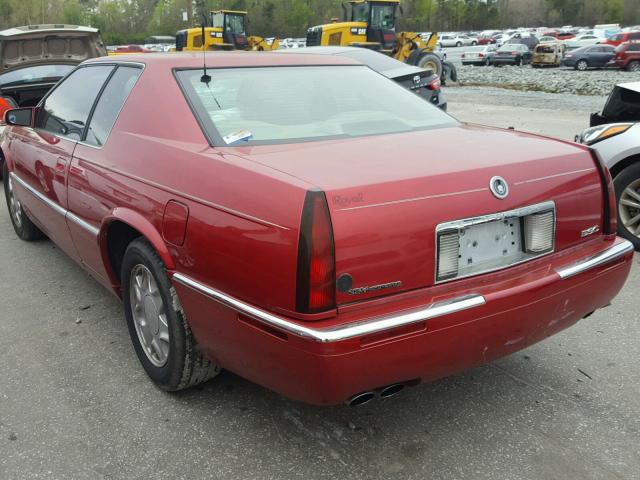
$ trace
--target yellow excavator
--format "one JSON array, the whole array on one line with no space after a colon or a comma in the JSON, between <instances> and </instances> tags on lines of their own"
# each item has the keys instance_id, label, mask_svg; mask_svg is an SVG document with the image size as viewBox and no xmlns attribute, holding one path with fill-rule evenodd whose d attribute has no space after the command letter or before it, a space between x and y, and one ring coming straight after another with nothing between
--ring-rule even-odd
<instances>
[{"instance_id":1,"label":"yellow excavator","mask_svg":"<svg viewBox=\"0 0 640 480\"><path fill-rule=\"evenodd\" d=\"M247 11L223 10L210 11L210 26L191 28L178 31L176 35L176 51L228 50L242 50L261 51L278 50L280 41L276 38L270 40L257 36L247 36L246 31Z\"/></svg>"},{"instance_id":2,"label":"yellow excavator","mask_svg":"<svg viewBox=\"0 0 640 480\"><path fill-rule=\"evenodd\" d=\"M438 41L438 33L432 32L425 41L420 33L410 32L396 32L396 13L403 10L399 0L348 0L342 4L343 10L343 21L339 22L336 18L330 23L308 28L306 46L349 46L367 48L379 51L395 58L400 61L433 71L444 79L448 77L455 81L457 77L455 67L436 53Z\"/></svg>"}]
</instances>

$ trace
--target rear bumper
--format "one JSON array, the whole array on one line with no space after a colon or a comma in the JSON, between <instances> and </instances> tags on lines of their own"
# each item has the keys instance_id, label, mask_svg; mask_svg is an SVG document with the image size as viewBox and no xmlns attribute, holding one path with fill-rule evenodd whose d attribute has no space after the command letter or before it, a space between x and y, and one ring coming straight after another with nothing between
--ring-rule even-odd
<instances>
[{"instance_id":1,"label":"rear bumper","mask_svg":"<svg viewBox=\"0 0 640 480\"><path fill-rule=\"evenodd\" d=\"M624 61L615 60L611 60L605 64L605 68L625 68Z\"/></svg>"},{"instance_id":2,"label":"rear bumper","mask_svg":"<svg viewBox=\"0 0 640 480\"><path fill-rule=\"evenodd\" d=\"M251 380L295 399L316 404L337 404L357 393L395 383L433 380L508 354L537 342L571 325L584 316L609 303L622 287L630 269L633 247L627 240L616 239L615 242L596 242L587 249L583 248L545 260L531 262L536 268L517 267L518 275L496 274L493 282L477 282L476 289L464 289L416 306L428 293L414 295L412 300L382 302L372 307L356 307L338 316L354 320L332 325L318 325L325 322L306 322L285 317L254 307L181 274L174 274L173 281L199 343L212 358L223 366Z\"/></svg>"}]
</instances>

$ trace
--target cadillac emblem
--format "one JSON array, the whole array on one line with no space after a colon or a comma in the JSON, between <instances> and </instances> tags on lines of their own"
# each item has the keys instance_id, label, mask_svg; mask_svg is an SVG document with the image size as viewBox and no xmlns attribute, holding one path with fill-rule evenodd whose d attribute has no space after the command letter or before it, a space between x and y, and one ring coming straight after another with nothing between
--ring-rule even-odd
<instances>
[{"instance_id":1,"label":"cadillac emblem","mask_svg":"<svg viewBox=\"0 0 640 480\"><path fill-rule=\"evenodd\" d=\"M493 176L490 181L490 189L492 193L495 197L499 199L503 199L507 197L509 193L509 188L507 182L502 177L498 176Z\"/></svg>"}]
</instances>

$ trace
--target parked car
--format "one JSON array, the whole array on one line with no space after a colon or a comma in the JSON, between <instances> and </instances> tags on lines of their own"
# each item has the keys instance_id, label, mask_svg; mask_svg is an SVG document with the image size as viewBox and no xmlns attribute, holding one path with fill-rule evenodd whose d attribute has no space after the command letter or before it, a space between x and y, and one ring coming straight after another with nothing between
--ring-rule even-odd
<instances>
[{"instance_id":1,"label":"parked car","mask_svg":"<svg viewBox=\"0 0 640 480\"><path fill-rule=\"evenodd\" d=\"M134 54L149 53L153 53L154 51L146 48L140 45L119 45L121 46L116 46L114 50L109 50L109 55L115 55Z\"/></svg>"},{"instance_id":2,"label":"parked car","mask_svg":"<svg viewBox=\"0 0 640 480\"><path fill-rule=\"evenodd\" d=\"M461 61L463 65L483 65L487 66L492 64L493 59L498 49L493 45L482 45L480 46L470 47L463 52L461 56Z\"/></svg>"},{"instance_id":3,"label":"parked car","mask_svg":"<svg viewBox=\"0 0 640 480\"><path fill-rule=\"evenodd\" d=\"M0 145L6 160L4 185L14 231L25 241L46 235L122 300L133 347L146 373L162 390L179 390L207 380L224 368L291 398L315 404L359 403L397 393L404 385L432 380L517 351L556 333L611 302L625 282L632 264L633 244L615 236L615 200L608 172L586 147L519 132L461 124L368 67L338 56L223 52L201 56L189 54L148 54L89 60L56 85L36 108L10 110L6 115L9 125Z\"/></svg>"},{"instance_id":4,"label":"parked car","mask_svg":"<svg viewBox=\"0 0 640 480\"><path fill-rule=\"evenodd\" d=\"M431 70L427 70L401 62L384 54L368 49L353 47L323 47L307 47L303 49L281 51L277 54L301 54L332 55L346 57L353 59L364 64L415 93L432 104L446 111L447 105L446 99L441 87L440 78Z\"/></svg>"},{"instance_id":5,"label":"parked car","mask_svg":"<svg viewBox=\"0 0 640 480\"><path fill-rule=\"evenodd\" d=\"M593 45L595 46L582 47L565 54L560 65L567 67L571 67L577 70L583 71L592 68L604 68L615 55L615 48L609 45Z\"/></svg>"},{"instance_id":6,"label":"parked car","mask_svg":"<svg viewBox=\"0 0 640 480\"><path fill-rule=\"evenodd\" d=\"M625 69L632 72L640 72L640 41L635 42L629 42L620 44L619 46L615 48L615 54L611 60L606 65L606 67L613 68L618 68Z\"/></svg>"},{"instance_id":7,"label":"parked car","mask_svg":"<svg viewBox=\"0 0 640 480\"><path fill-rule=\"evenodd\" d=\"M547 42L538 44L533 50L531 63L534 68L549 66L550 67L559 67L564 54L565 48L564 43L557 41L553 42Z\"/></svg>"},{"instance_id":8,"label":"parked car","mask_svg":"<svg viewBox=\"0 0 640 480\"><path fill-rule=\"evenodd\" d=\"M98 29L71 25L57 25L43 24L18 27L0 31L0 135L4 128L2 121L5 111L14 108L35 106L48 91L54 85L83 60L106 55L106 51ZM2 158L0 154L0 170L2 167ZM23 52L29 52L28 56Z\"/></svg>"},{"instance_id":9,"label":"parked car","mask_svg":"<svg viewBox=\"0 0 640 480\"><path fill-rule=\"evenodd\" d=\"M511 37L511 35L505 34L499 34L495 36L494 35L492 44L493 42L495 45L499 47L508 41Z\"/></svg>"},{"instance_id":10,"label":"parked car","mask_svg":"<svg viewBox=\"0 0 640 480\"><path fill-rule=\"evenodd\" d=\"M626 32L622 32L618 33L607 39L604 43L609 44L607 45L617 46L623 43L633 41L640 41L640 31L630 31Z\"/></svg>"},{"instance_id":11,"label":"parked car","mask_svg":"<svg viewBox=\"0 0 640 480\"><path fill-rule=\"evenodd\" d=\"M531 52L539 42L538 38L535 35L519 33L517 33L512 36L505 42L502 44L521 44L526 45Z\"/></svg>"},{"instance_id":12,"label":"parked car","mask_svg":"<svg viewBox=\"0 0 640 480\"><path fill-rule=\"evenodd\" d=\"M601 113L592 114L589 128L576 137L576 141L586 144L596 151L609 168L614 181L618 215L617 227L619 235L634 243L636 250L640 250L640 82L616 84Z\"/></svg>"},{"instance_id":13,"label":"parked car","mask_svg":"<svg viewBox=\"0 0 640 480\"><path fill-rule=\"evenodd\" d=\"M481 34L478 38L478 44L481 45L494 44L496 43L496 39L491 35L483 35Z\"/></svg>"},{"instance_id":14,"label":"parked car","mask_svg":"<svg viewBox=\"0 0 640 480\"><path fill-rule=\"evenodd\" d=\"M463 46L474 46L478 44L479 40L477 36L473 36L468 34L461 34L460 36L463 40Z\"/></svg>"},{"instance_id":15,"label":"parked car","mask_svg":"<svg viewBox=\"0 0 640 480\"><path fill-rule=\"evenodd\" d=\"M442 47L459 47L470 44L469 39L458 35L444 34L439 36L438 40L438 44Z\"/></svg>"},{"instance_id":16,"label":"parked car","mask_svg":"<svg viewBox=\"0 0 640 480\"><path fill-rule=\"evenodd\" d=\"M544 33L543 36L550 36L554 37L558 40L567 40L575 38L576 35L570 32L556 31L552 30Z\"/></svg>"},{"instance_id":17,"label":"parked car","mask_svg":"<svg viewBox=\"0 0 640 480\"><path fill-rule=\"evenodd\" d=\"M518 66L527 64L531 62L532 55L528 47L523 44L503 44L497 51L493 59L493 66L514 65Z\"/></svg>"},{"instance_id":18,"label":"parked car","mask_svg":"<svg viewBox=\"0 0 640 480\"><path fill-rule=\"evenodd\" d=\"M558 41L555 37L551 36L543 36L539 38L539 42L542 43L550 42L554 42Z\"/></svg>"},{"instance_id":19,"label":"parked car","mask_svg":"<svg viewBox=\"0 0 640 480\"><path fill-rule=\"evenodd\" d=\"M593 34L587 34L578 36L576 38L565 41L567 49L575 49L580 48L586 46L590 46L602 43L606 40Z\"/></svg>"}]
</instances>

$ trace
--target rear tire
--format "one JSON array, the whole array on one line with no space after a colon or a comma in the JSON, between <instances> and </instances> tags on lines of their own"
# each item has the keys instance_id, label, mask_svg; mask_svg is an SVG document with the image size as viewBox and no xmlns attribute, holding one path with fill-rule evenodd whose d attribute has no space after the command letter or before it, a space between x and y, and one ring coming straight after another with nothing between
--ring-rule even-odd
<instances>
[{"instance_id":1,"label":"rear tire","mask_svg":"<svg viewBox=\"0 0 640 480\"><path fill-rule=\"evenodd\" d=\"M626 168L616 175L614 182L614 186L616 195L617 209L618 234L632 242L636 250L640 251L640 208L629 205L621 204L622 201L634 203L640 205L640 163L635 163Z\"/></svg>"},{"instance_id":2,"label":"rear tire","mask_svg":"<svg viewBox=\"0 0 640 480\"><path fill-rule=\"evenodd\" d=\"M580 60L576 63L575 68L576 70L583 71L587 70L588 66L588 62L585 60Z\"/></svg>"},{"instance_id":3,"label":"rear tire","mask_svg":"<svg viewBox=\"0 0 640 480\"><path fill-rule=\"evenodd\" d=\"M462 45L462 43L458 41L456 44L456 47L461 47Z\"/></svg>"},{"instance_id":4,"label":"rear tire","mask_svg":"<svg viewBox=\"0 0 640 480\"><path fill-rule=\"evenodd\" d=\"M122 294L126 318L131 339L138 358L149 377L162 389L168 391L178 391L202 383L216 376L221 370L219 366L211 362L198 346L186 319L175 290L169 282L164 264L157 253L147 241L139 238L131 242L124 255L121 274L122 282Z\"/></svg>"},{"instance_id":5,"label":"rear tire","mask_svg":"<svg viewBox=\"0 0 640 480\"><path fill-rule=\"evenodd\" d=\"M15 232L19 238L25 241L34 241L46 238L44 234L30 219L24 210L15 190L15 182L11 179L6 162L3 162L2 171L5 196L10 218Z\"/></svg>"},{"instance_id":6,"label":"rear tire","mask_svg":"<svg viewBox=\"0 0 640 480\"><path fill-rule=\"evenodd\" d=\"M627 70L631 72L640 72L640 61L633 61L629 63L627 67Z\"/></svg>"}]
</instances>

